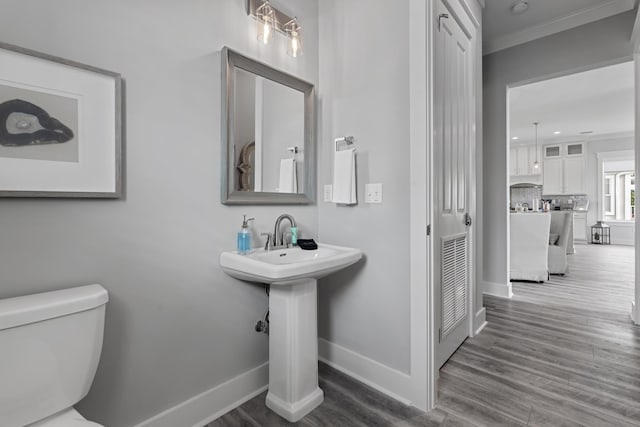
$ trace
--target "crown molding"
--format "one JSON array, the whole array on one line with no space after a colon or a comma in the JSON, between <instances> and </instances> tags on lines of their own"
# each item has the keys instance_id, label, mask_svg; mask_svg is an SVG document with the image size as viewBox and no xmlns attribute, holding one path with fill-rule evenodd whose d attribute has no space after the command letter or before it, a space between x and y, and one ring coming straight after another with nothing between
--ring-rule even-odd
<instances>
[{"instance_id":1,"label":"crown molding","mask_svg":"<svg viewBox=\"0 0 640 427\"><path fill-rule=\"evenodd\" d=\"M635 0L612 0L607 2L560 17L545 23L527 28L492 39L486 39L483 48L483 56L521 44L525 43L560 32L593 22L621 13L631 10L635 7Z\"/></svg>"}]
</instances>

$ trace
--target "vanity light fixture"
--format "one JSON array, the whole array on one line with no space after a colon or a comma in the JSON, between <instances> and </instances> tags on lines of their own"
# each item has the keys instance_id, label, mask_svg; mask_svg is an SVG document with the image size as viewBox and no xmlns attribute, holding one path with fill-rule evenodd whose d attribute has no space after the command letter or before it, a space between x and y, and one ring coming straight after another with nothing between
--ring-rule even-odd
<instances>
[{"instance_id":1,"label":"vanity light fixture","mask_svg":"<svg viewBox=\"0 0 640 427\"><path fill-rule=\"evenodd\" d=\"M538 145L537 141L538 133L538 127L539 123L538 122L534 122L533 124L535 127L535 145L536 159L533 165L534 169L537 170L539 169L540 165L538 161Z\"/></svg>"},{"instance_id":2,"label":"vanity light fixture","mask_svg":"<svg viewBox=\"0 0 640 427\"><path fill-rule=\"evenodd\" d=\"M301 28L297 22L297 17L295 17L285 24L284 27L286 33L290 40L288 44L287 54L295 58L303 54L302 48L302 44L300 38L300 32Z\"/></svg>"},{"instance_id":3,"label":"vanity light fixture","mask_svg":"<svg viewBox=\"0 0 640 427\"><path fill-rule=\"evenodd\" d=\"M277 31L286 36L288 44L287 49L287 54L292 57L296 58L302 55L302 44L300 34L301 27L298 24L297 17L290 17L271 5L270 0L245 0L245 5L247 14L256 18L258 39L264 44L268 44Z\"/></svg>"},{"instance_id":4,"label":"vanity light fixture","mask_svg":"<svg viewBox=\"0 0 640 427\"><path fill-rule=\"evenodd\" d=\"M263 44L268 44L276 30L277 26L277 20L275 10L271 6L268 0L267 0L255 10L255 14L257 21L257 26L258 40L262 41Z\"/></svg>"}]
</instances>

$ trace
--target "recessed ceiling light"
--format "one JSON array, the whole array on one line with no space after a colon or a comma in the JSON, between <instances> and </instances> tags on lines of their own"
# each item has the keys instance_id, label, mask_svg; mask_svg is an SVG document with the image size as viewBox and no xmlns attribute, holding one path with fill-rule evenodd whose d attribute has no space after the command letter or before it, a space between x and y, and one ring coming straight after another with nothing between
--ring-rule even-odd
<instances>
[{"instance_id":1,"label":"recessed ceiling light","mask_svg":"<svg viewBox=\"0 0 640 427\"><path fill-rule=\"evenodd\" d=\"M512 136L512 140L517 140L520 138L518 136L514 136L513 138Z\"/></svg>"},{"instance_id":2,"label":"recessed ceiling light","mask_svg":"<svg viewBox=\"0 0 640 427\"><path fill-rule=\"evenodd\" d=\"M561 133L561 131L554 131L554 134L557 135Z\"/></svg>"},{"instance_id":3,"label":"recessed ceiling light","mask_svg":"<svg viewBox=\"0 0 640 427\"><path fill-rule=\"evenodd\" d=\"M529 5L527 1L519 1L513 5L511 9L513 14L521 14L527 11L529 6Z\"/></svg>"}]
</instances>

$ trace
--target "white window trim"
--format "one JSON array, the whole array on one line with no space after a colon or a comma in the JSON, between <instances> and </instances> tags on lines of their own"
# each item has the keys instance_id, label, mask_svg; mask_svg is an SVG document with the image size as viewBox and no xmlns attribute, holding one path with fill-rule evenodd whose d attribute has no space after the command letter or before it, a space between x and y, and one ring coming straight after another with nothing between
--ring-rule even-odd
<instances>
[{"instance_id":1,"label":"white window trim","mask_svg":"<svg viewBox=\"0 0 640 427\"><path fill-rule=\"evenodd\" d=\"M615 220L616 210L616 197L617 193L616 178L616 173L604 173L603 180L603 188L601 198L603 206L604 216L613 216ZM610 210L606 210L606 206L605 199L608 195L611 198L610 203ZM607 187L607 181L610 181L608 185L609 187L609 193L604 192Z\"/></svg>"},{"instance_id":2,"label":"white window trim","mask_svg":"<svg viewBox=\"0 0 640 427\"><path fill-rule=\"evenodd\" d=\"M597 193L597 210L598 220L604 220L604 198L603 194L604 180L604 162L609 161L635 159L635 154L633 150L621 150L623 151L602 152L596 153L598 166Z\"/></svg>"}]
</instances>

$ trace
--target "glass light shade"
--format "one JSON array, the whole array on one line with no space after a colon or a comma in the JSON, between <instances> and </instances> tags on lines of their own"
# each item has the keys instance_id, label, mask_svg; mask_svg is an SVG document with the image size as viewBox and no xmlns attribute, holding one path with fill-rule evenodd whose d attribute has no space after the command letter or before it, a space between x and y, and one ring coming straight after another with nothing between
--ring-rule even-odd
<instances>
[{"instance_id":1,"label":"glass light shade","mask_svg":"<svg viewBox=\"0 0 640 427\"><path fill-rule=\"evenodd\" d=\"M295 18L289 22L285 26L285 31L289 39L287 50L288 55L295 58L303 54L302 43L300 37L300 31L301 27L297 25L297 18Z\"/></svg>"},{"instance_id":2,"label":"glass light shade","mask_svg":"<svg viewBox=\"0 0 640 427\"><path fill-rule=\"evenodd\" d=\"M268 44L276 31L276 19L274 10L267 1L260 6L256 11L257 25L257 38L264 44Z\"/></svg>"},{"instance_id":3,"label":"glass light shade","mask_svg":"<svg viewBox=\"0 0 640 427\"><path fill-rule=\"evenodd\" d=\"M539 165L540 166L538 161L535 161L533 165L534 169L537 169L535 170L539 169Z\"/></svg>"}]
</instances>

